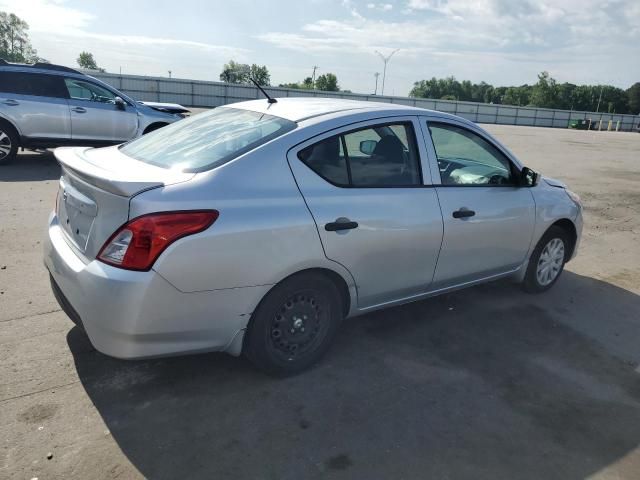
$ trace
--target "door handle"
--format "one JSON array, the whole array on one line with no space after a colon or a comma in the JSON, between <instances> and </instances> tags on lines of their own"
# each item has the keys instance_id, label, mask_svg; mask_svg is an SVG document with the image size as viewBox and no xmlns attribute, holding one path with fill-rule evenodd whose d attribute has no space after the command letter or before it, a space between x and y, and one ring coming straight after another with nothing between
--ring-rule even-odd
<instances>
[{"instance_id":1,"label":"door handle","mask_svg":"<svg viewBox=\"0 0 640 480\"><path fill-rule=\"evenodd\" d=\"M458 210L453 212L452 214L453 218L457 218L458 219L462 218L466 218L474 216L476 212L472 210L464 209L460 209Z\"/></svg>"},{"instance_id":2,"label":"door handle","mask_svg":"<svg viewBox=\"0 0 640 480\"><path fill-rule=\"evenodd\" d=\"M327 223L324 227L326 231L338 231L345 230L354 229L358 227L358 223L350 220L344 217L340 217L334 222Z\"/></svg>"},{"instance_id":3,"label":"door handle","mask_svg":"<svg viewBox=\"0 0 640 480\"><path fill-rule=\"evenodd\" d=\"M11 99L6 99L8 100L4 100L2 103L9 106L15 106L19 105L19 102L15 100Z\"/></svg>"},{"instance_id":4,"label":"door handle","mask_svg":"<svg viewBox=\"0 0 640 480\"><path fill-rule=\"evenodd\" d=\"M82 107L75 107L71 109L71 110L77 113L86 113L86 109Z\"/></svg>"}]
</instances>

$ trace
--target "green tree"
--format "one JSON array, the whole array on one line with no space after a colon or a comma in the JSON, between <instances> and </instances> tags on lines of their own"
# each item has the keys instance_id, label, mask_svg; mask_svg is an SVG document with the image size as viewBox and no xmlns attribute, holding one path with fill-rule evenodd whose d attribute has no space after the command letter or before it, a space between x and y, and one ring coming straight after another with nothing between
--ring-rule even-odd
<instances>
[{"instance_id":1,"label":"green tree","mask_svg":"<svg viewBox=\"0 0 640 480\"><path fill-rule=\"evenodd\" d=\"M559 109L593 111L616 113L631 113L636 114L640 112L640 81L625 91L610 85L597 86L593 85L577 85L570 83L559 84L545 71L538 76L538 82L534 85L509 86L495 87L485 82L473 83L467 80L460 82L453 77L416 81L408 96L419 98L444 99L521 106L534 106Z\"/></svg>"},{"instance_id":2,"label":"green tree","mask_svg":"<svg viewBox=\"0 0 640 480\"><path fill-rule=\"evenodd\" d=\"M283 88L295 89L299 89L303 88L300 83L282 83L277 86Z\"/></svg>"},{"instance_id":3,"label":"green tree","mask_svg":"<svg viewBox=\"0 0 640 480\"><path fill-rule=\"evenodd\" d=\"M533 106L545 108L555 108L558 103L558 88L556 80L552 78L547 71L543 71L538 76L538 82L533 87L531 98L531 103Z\"/></svg>"},{"instance_id":4,"label":"green tree","mask_svg":"<svg viewBox=\"0 0 640 480\"><path fill-rule=\"evenodd\" d=\"M640 82L635 82L626 92L628 99L628 112L632 114L640 114Z\"/></svg>"},{"instance_id":5,"label":"green tree","mask_svg":"<svg viewBox=\"0 0 640 480\"><path fill-rule=\"evenodd\" d=\"M446 93L441 91L438 79L433 77L429 80L422 80L414 83L414 86L410 92L408 96L419 98L440 98Z\"/></svg>"},{"instance_id":6,"label":"green tree","mask_svg":"<svg viewBox=\"0 0 640 480\"><path fill-rule=\"evenodd\" d=\"M220 80L228 83L239 84L247 83L250 73L250 65L238 63L231 59L227 64L224 65L223 70L219 76Z\"/></svg>"},{"instance_id":7,"label":"green tree","mask_svg":"<svg viewBox=\"0 0 640 480\"><path fill-rule=\"evenodd\" d=\"M501 103L505 105L524 106L529 105L531 88L528 84L516 87L508 87L503 95Z\"/></svg>"},{"instance_id":8,"label":"green tree","mask_svg":"<svg viewBox=\"0 0 640 480\"><path fill-rule=\"evenodd\" d=\"M26 22L14 14L0 11L0 57L10 62L29 63L33 63L39 61L36 50L31 45L28 33L29 26Z\"/></svg>"},{"instance_id":9,"label":"green tree","mask_svg":"<svg viewBox=\"0 0 640 480\"><path fill-rule=\"evenodd\" d=\"M270 85L270 74L266 66L260 66L255 64L249 65L236 62L234 60L230 60L227 64L224 65L223 70L219 76L220 80L228 83L239 84L252 84L251 78L255 79L259 85L268 86Z\"/></svg>"},{"instance_id":10,"label":"green tree","mask_svg":"<svg viewBox=\"0 0 640 480\"><path fill-rule=\"evenodd\" d=\"M321 75L316 79L316 83L315 85L316 89L326 91L340 91L337 78L333 73L327 73L322 75Z\"/></svg>"},{"instance_id":11,"label":"green tree","mask_svg":"<svg viewBox=\"0 0 640 480\"><path fill-rule=\"evenodd\" d=\"M92 53L86 51L82 51L77 59L77 63L81 68L98 71L102 72L106 71L102 68L98 67Z\"/></svg>"},{"instance_id":12,"label":"green tree","mask_svg":"<svg viewBox=\"0 0 640 480\"><path fill-rule=\"evenodd\" d=\"M249 73L250 77L254 79L259 85L264 86L270 86L270 74L266 66L259 66L253 63L250 68Z\"/></svg>"}]
</instances>

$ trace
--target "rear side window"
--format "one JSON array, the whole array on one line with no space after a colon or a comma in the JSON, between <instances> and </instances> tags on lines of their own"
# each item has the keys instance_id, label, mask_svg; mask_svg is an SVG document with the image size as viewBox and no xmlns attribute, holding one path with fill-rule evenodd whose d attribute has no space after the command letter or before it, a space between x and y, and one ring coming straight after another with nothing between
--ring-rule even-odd
<instances>
[{"instance_id":1,"label":"rear side window","mask_svg":"<svg viewBox=\"0 0 640 480\"><path fill-rule=\"evenodd\" d=\"M417 148L412 124L408 122L390 124L383 124L359 129L329 138L301 150L298 154L298 158L316 173L329 182L339 187L395 187L422 185Z\"/></svg>"},{"instance_id":2,"label":"rear side window","mask_svg":"<svg viewBox=\"0 0 640 480\"><path fill-rule=\"evenodd\" d=\"M10 93L22 95L27 95L47 97L67 98L68 94L62 77L53 75L19 72L10 72L2 71L0 74L0 92Z\"/></svg>"},{"instance_id":3,"label":"rear side window","mask_svg":"<svg viewBox=\"0 0 640 480\"><path fill-rule=\"evenodd\" d=\"M198 172L214 168L296 128L296 123L282 118L252 111L225 107L219 107L208 112L184 119L145 135L120 147L123 153L138 160L165 168L171 168L186 172Z\"/></svg>"}]
</instances>

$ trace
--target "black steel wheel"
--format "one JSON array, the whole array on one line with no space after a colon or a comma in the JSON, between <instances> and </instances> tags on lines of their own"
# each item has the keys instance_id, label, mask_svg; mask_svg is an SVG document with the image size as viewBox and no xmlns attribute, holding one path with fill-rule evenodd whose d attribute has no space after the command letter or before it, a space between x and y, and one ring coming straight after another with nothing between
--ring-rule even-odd
<instances>
[{"instance_id":1,"label":"black steel wheel","mask_svg":"<svg viewBox=\"0 0 640 480\"><path fill-rule=\"evenodd\" d=\"M287 279L275 287L267 294L254 313L246 333L243 348L245 355L259 368L273 375L288 375L297 373L311 366L319 360L328 349L343 315L340 294L334 282L322 274L312 272L306 273L302 272Z\"/></svg>"}]
</instances>

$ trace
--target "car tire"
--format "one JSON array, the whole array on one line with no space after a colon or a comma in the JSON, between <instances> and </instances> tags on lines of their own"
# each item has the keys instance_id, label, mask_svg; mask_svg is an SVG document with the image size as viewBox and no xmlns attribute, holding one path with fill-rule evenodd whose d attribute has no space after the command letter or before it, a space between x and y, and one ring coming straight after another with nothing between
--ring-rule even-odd
<instances>
[{"instance_id":1,"label":"car tire","mask_svg":"<svg viewBox=\"0 0 640 480\"><path fill-rule=\"evenodd\" d=\"M570 241L569 236L565 230L557 226L551 226L539 241L531 255L523 283L524 290L529 293L541 293L551 288L556 282L560 276L568 259L570 248Z\"/></svg>"},{"instance_id":2,"label":"car tire","mask_svg":"<svg viewBox=\"0 0 640 480\"><path fill-rule=\"evenodd\" d=\"M287 376L299 373L317 363L329 348L343 317L342 301L338 288L332 280L322 274L313 272L305 272L291 276L271 289L256 309L253 314L244 338L243 352L256 367L274 376Z\"/></svg>"},{"instance_id":3,"label":"car tire","mask_svg":"<svg viewBox=\"0 0 640 480\"><path fill-rule=\"evenodd\" d=\"M0 122L0 165L7 164L13 161L17 155L19 144L19 138L17 132L12 126L5 122Z\"/></svg>"}]
</instances>

